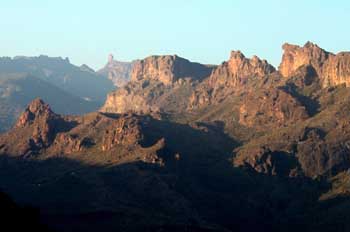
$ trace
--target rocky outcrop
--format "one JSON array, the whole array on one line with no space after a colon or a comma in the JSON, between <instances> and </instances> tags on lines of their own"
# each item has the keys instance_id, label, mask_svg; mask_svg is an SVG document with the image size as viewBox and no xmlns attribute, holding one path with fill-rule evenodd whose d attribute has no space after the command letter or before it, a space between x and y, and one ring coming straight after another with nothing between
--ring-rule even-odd
<instances>
[{"instance_id":1,"label":"rocky outcrop","mask_svg":"<svg viewBox=\"0 0 350 232\"><path fill-rule=\"evenodd\" d=\"M249 127L262 128L266 129L272 126L278 127L283 126L294 123L300 120L304 120L309 117L305 107L296 99L288 93L280 89L267 89L269 90L250 92L246 93L246 95L240 106L239 111L239 123Z\"/></svg>"},{"instance_id":2,"label":"rocky outcrop","mask_svg":"<svg viewBox=\"0 0 350 232\"><path fill-rule=\"evenodd\" d=\"M147 97L141 94L134 88L129 87L133 85L129 85L119 89L107 95L107 98L104 105L100 110L101 112L120 113L132 112L141 113L158 112L159 108L155 106L151 106L148 102Z\"/></svg>"},{"instance_id":3,"label":"rocky outcrop","mask_svg":"<svg viewBox=\"0 0 350 232\"><path fill-rule=\"evenodd\" d=\"M158 112L172 110L180 111L187 108L188 99L191 94L193 89L193 85L204 78L210 75L212 67L191 62L175 55L173 56L152 56L135 63L131 76L132 80L125 86L116 90L108 95L104 105L100 110L101 112L120 113L133 112L141 114Z\"/></svg>"},{"instance_id":4,"label":"rocky outcrop","mask_svg":"<svg viewBox=\"0 0 350 232\"><path fill-rule=\"evenodd\" d=\"M61 116L54 113L48 104L44 103L41 99L35 99L28 106L19 118L13 129L6 133L5 136L0 136L0 141L5 141L6 146L2 146L2 152L9 152L21 156L25 156L25 157L33 155L39 152L40 150L45 149L52 145L58 133L71 127L71 122L64 120Z\"/></svg>"},{"instance_id":5,"label":"rocky outcrop","mask_svg":"<svg viewBox=\"0 0 350 232\"><path fill-rule=\"evenodd\" d=\"M330 56L334 55L328 52L327 52L311 42L307 42L303 47L296 45L285 43L282 47L284 51L281 63L279 67L280 73L285 77L290 77L293 73L295 71L300 67L304 65L312 65L320 77L322 73L322 68L323 64L327 61Z\"/></svg>"},{"instance_id":6,"label":"rocky outcrop","mask_svg":"<svg viewBox=\"0 0 350 232\"><path fill-rule=\"evenodd\" d=\"M118 152L119 149L130 148L137 150L141 148L140 143L143 138L142 129L140 126L140 120L136 117L132 115L125 115L115 118L106 116L99 113L93 113L82 118L77 118L77 123L73 128L66 132L58 134L54 142L53 146L50 147L51 152L61 152L65 154L83 153L87 152L91 149L96 149L102 153Z\"/></svg>"},{"instance_id":7,"label":"rocky outcrop","mask_svg":"<svg viewBox=\"0 0 350 232\"><path fill-rule=\"evenodd\" d=\"M20 127L18 128L24 127L29 125L35 121L40 119L47 120L57 116L52 112L52 111L48 104L44 103L41 99L37 98L38 99L33 100L25 110L19 118L16 124L16 127Z\"/></svg>"},{"instance_id":8,"label":"rocky outcrop","mask_svg":"<svg viewBox=\"0 0 350 232\"><path fill-rule=\"evenodd\" d=\"M18 120L15 126L5 134L0 136L0 154L6 154L14 156L26 157L39 156L43 154L47 157L62 155L73 155L77 156L81 155L92 162L96 161L96 151L100 155L108 157L115 162L124 162L136 160L144 160L145 162L160 163L163 161L157 156L157 151L163 149L165 145L165 141L159 141L146 147L141 146L143 135L140 120L137 116L131 114L127 115L113 116L106 115L99 113L93 113L82 116L62 116L54 113L49 106L40 99L35 99L27 108ZM100 159L99 162L105 161Z\"/></svg>"},{"instance_id":9,"label":"rocky outcrop","mask_svg":"<svg viewBox=\"0 0 350 232\"><path fill-rule=\"evenodd\" d=\"M232 51L231 54L230 59L219 66L214 70L208 79L199 86L191 97L190 100L189 108L193 109L213 103L217 103L220 102L228 96L238 92L247 85L249 81L266 76L275 72L275 68L265 60L262 60L256 56L250 59L246 58L240 51Z\"/></svg>"},{"instance_id":10,"label":"rocky outcrop","mask_svg":"<svg viewBox=\"0 0 350 232\"><path fill-rule=\"evenodd\" d=\"M236 87L237 86L246 84L249 78L259 77L263 77L274 72L276 69L265 60L262 60L256 56L254 56L250 59L246 58L240 51L232 51L231 54L230 59L215 69L209 79L209 86L214 89L217 89L224 86Z\"/></svg>"},{"instance_id":11,"label":"rocky outcrop","mask_svg":"<svg viewBox=\"0 0 350 232\"><path fill-rule=\"evenodd\" d=\"M316 177L322 175L331 175L350 168L349 163L350 158L349 154L350 148L349 143L350 133L350 125L347 118L339 118L338 112L331 116L333 122L324 116L306 121L300 125L292 125L291 127L279 130L274 129L265 136L253 140L236 150L234 164L237 166L249 167L260 173L279 175L294 176L298 175L312 177ZM310 124L315 127L309 127ZM328 112L324 114L332 114Z\"/></svg>"},{"instance_id":12,"label":"rocky outcrop","mask_svg":"<svg viewBox=\"0 0 350 232\"><path fill-rule=\"evenodd\" d=\"M350 85L350 53L348 52L341 52L334 56L331 56L325 64L323 65L322 70L322 79L323 85L324 87L340 85L341 84L345 84L348 88Z\"/></svg>"},{"instance_id":13,"label":"rocky outcrop","mask_svg":"<svg viewBox=\"0 0 350 232\"><path fill-rule=\"evenodd\" d=\"M71 154L73 153L82 151L84 149L84 145L88 142L88 139L84 138L82 139L80 138L76 135L61 133L63 134L59 134L54 142L58 145L62 147L62 152L66 154Z\"/></svg>"},{"instance_id":14,"label":"rocky outcrop","mask_svg":"<svg viewBox=\"0 0 350 232\"><path fill-rule=\"evenodd\" d=\"M41 99L34 99L31 103L22 114L19 118L14 128L21 129L26 129L31 128L31 138L27 141L29 148L34 149L40 149L46 147L50 145L54 139L57 132L62 129L66 126L63 122L59 115L55 114L51 109L48 104L44 103Z\"/></svg>"},{"instance_id":15,"label":"rocky outcrop","mask_svg":"<svg viewBox=\"0 0 350 232\"><path fill-rule=\"evenodd\" d=\"M108 77L108 79L112 80L115 86L119 87L123 87L124 86L130 81L131 77L131 71L135 62L124 62L115 60L112 54L110 54L108 58L108 62L105 66L105 67L99 70L98 73L104 76Z\"/></svg>"},{"instance_id":16,"label":"rocky outcrop","mask_svg":"<svg viewBox=\"0 0 350 232\"><path fill-rule=\"evenodd\" d=\"M194 63L187 60L176 55L168 56L152 56L142 60L136 62L133 69L131 73L131 81L150 80L155 80L161 82L165 85L169 85L172 84L180 79L189 78L196 80L202 79L210 75L211 68L204 65L198 63Z\"/></svg>"},{"instance_id":17,"label":"rocky outcrop","mask_svg":"<svg viewBox=\"0 0 350 232\"><path fill-rule=\"evenodd\" d=\"M102 151L110 150L114 147L120 145L134 145L141 141L142 139L141 129L139 125L139 121L135 118L131 117L123 117L118 120L112 121L112 123L106 128L102 137L102 143L101 147Z\"/></svg>"},{"instance_id":18,"label":"rocky outcrop","mask_svg":"<svg viewBox=\"0 0 350 232\"><path fill-rule=\"evenodd\" d=\"M243 166L251 169L259 173L270 175L288 176L292 177L294 176L301 175L302 173L299 167L296 157L289 153L282 151L274 151L269 149L271 148L265 146L255 147L250 149L250 155L245 157L239 157L234 160L236 166Z\"/></svg>"},{"instance_id":19,"label":"rocky outcrop","mask_svg":"<svg viewBox=\"0 0 350 232\"><path fill-rule=\"evenodd\" d=\"M350 85L350 53L346 52L342 52L336 55L326 51L317 46L318 45L308 42L302 47L295 45L287 44L287 43L283 45L284 55L283 53L282 61L279 67L280 73L285 77L289 77L293 76L294 72L300 67L306 65L312 66L315 70L321 82L323 87L335 86L341 84Z\"/></svg>"}]
</instances>

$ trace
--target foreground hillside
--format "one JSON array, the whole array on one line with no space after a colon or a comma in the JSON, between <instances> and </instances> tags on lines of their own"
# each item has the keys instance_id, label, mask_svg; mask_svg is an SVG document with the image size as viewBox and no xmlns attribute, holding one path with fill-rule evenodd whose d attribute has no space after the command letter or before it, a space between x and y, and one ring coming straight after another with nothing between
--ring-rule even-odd
<instances>
[{"instance_id":1,"label":"foreground hillside","mask_svg":"<svg viewBox=\"0 0 350 232\"><path fill-rule=\"evenodd\" d=\"M103 228L106 232L118 228L129 230L149 229L167 226L178 228L192 227L210 230L230 230L236 228L244 229L248 225L251 230L264 225L265 229L283 229L287 223L284 217L302 223L305 216L305 209L312 210L318 206L317 199L318 195L324 188L323 183L302 177L293 179L283 178L273 178L234 168L230 162L230 153L238 144L221 132L217 125L199 124L191 126L158 120L148 116L126 115L112 115L97 113L82 116L68 117L55 114L47 104L37 98L26 110L19 119L14 128L0 137L1 167L1 181L3 190L11 195L21 204L33 204L41 209L44 221L56 229L76 231L79 227L88 232ZM281 220L282 225L274 225ZM99 218L104 218L103 224ZM85 224L88 217L89 223Z\"/></svg>"},{"instance_id":2,"label":"foreground hillside","mask_svg":"<svg viewBox=\"0 0 350 232\"><path fill-rule=\"evenodd\" d=\"M284 53L280 67L276 69L266 61L257 57L247 58L239 51L232 51L229 60L217 66L198 64L176 56L152 56L134 63L130 82L110 93L101 111L78 116L66 116L55 113L48 104L39 99L34 100L20 116L12 129L0 136L0 181L3 191L9 194L20 204L31 204L40 207L43 221L51 227L60 231L262 231L349 231L350 155L349 146L350 132L349 123L350 113L348 81L350 77L350 53L332 54L309 42L302 47L288 44L283 45Z\"/></svg>"}]
</instances>

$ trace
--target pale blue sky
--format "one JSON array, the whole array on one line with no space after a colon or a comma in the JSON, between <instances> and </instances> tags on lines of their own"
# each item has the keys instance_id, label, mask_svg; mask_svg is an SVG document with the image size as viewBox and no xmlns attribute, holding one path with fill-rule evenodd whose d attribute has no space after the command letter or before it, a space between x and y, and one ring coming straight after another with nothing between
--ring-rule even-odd
<instances>
[{"instance_id":1,"label":"pale blue sky","mask_svg":"<svg viewBox=\"0 0 350 232\"><path fill-rule=\"evenodd\" d=\"M278 65L282 54L281 46L285 41L302 45L308 40L315 42L324 48L333 52L344 50L350 50L350 2L345 0L250 0L175 0L171 1L161 0L100 0L96 1L68 0L0 0L0 56L8 56L23 55L32 56L42 54L53 56L69 57L72 63L79 65L85 63L94 68L100 68L106 63L108 54L113 53L115 58L126 61L144 57L154 54L177 54L188 59L204 63L218 64L228 59L230 50L240 50L247 56L257 55L266 59L274 65Z\"/></svg>"}]
</instances>

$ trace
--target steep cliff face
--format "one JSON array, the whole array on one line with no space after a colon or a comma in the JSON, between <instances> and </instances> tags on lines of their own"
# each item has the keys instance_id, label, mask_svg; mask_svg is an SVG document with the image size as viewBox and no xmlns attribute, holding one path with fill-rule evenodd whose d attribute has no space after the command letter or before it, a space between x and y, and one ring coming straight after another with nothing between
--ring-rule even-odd
<instances>
[{"instance_id":1,"label":"steep cliff face","mask_svg":"<svg viewBox=\"0 0 350 232\"><path fill-rule=\"evenodd\" d=\"M298 68L304 65L310 65L315 69L323 87L334 86L341 84L350 85L350 53L346 52L342 52L336 55L326 51L317 46L318 45L308 42L302 47L295 45L287 44L287 43L283 45L284 55L283 53L282 61L279 67L280 73L285 77L291 77Z\"/></svg>"},{"instance_id":2,"label":"steep cliff face","mask_svg":"<svg viewBox=\"0 0 350 232\"><path fill-rule=\"evenodd\" d=\"M285 77L290 77L296 69L303 65L312 65L320 77L322 73L322 67L329 57L334 55L328 52L327 52L311 42L307 42L303 47L286 43L282 47L284 52L281 63L279 67L280 73Z\"/></svg>"},{"instance_id":3,"label":"steep cliff face","mask_svg":"<svg viewBox=\"0 0 350 232\"><path fill-rule=\"evenodd\" d=\"M335 86L341 84L345 84L348 88L350 85L350 53L348 52L341 52L334 56L331 56L328 61L324 64L322 71L323 86L325 87L330 86Z\"/></svg>"},{"instance_id":4,"label":"steep cliff face","mask_svg":"<svg viewBox=\"0 0 350 232\"><path fill-rule=\"evenodd\" d=\"M100 111L105 112L123 113L127 112L146 113L172 110L179 111L186 109L188 99L192 92L194 86L197 82L210 75L212 67L191 62L175 55L173 56L152 56L140 61L136 62L133 68L131 76L131 82L125 86L109 94L104 105Z\"/></svg>"},{"instance_id":5,"label":"steep cliff face","mask_svg":"<svg viewBox=\"0 0 350 232\"><path fill-rule=\"evenodd\" d=\"M180 79L189 78L199 80L209 76L212 69L206 66L196 63L191 62L183 58L174 55L170 56L152 56L140 61L136 62L133 69L131 73L131 81L150 80L154 80L162 82L165 85L169 85L174 83Z\"/></svg>"},{"instance_id":6,"label":"steep cliff face","mask_svg":"<svg viewBox=\"0 0 350 232\"><path fill-rule=\"evenodd\" d=\"M104 105L101 109L102 112L119 113L130 112L134 111L135 112L150 112L152 107L147 104L145 99L140 96L140 95L132 93L131 91L129 92L125 89L119 91L108 94L106 101ZM157 111L157 109L154 110Z\"/></svg>"}]
</instances>

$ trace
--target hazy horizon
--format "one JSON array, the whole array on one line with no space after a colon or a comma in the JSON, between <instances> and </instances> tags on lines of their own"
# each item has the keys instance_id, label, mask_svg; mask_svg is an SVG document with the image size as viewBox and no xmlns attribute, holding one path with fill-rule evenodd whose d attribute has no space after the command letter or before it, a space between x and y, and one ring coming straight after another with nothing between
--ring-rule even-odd
<instances>
[{"instance_id":1,"label":"hazy horizon","mask_svg":"<svg viewBox=\"0 0 350 232\"><path fill-rule=\"evenodd\" d=\"M88 3L79 0L72 2L65 0L59 2L49 3L43 0L27 1L14 0L2 4L0 11L2 19L0 23L3 31L0 41L1 56L32 56L47 55L51 57L68 57L73 64L78 65L86 64L96 70L100 69L106 64L108 54L113 53L115 60L128 61L145 58L150 55L176 54L192 61L209 64L219 64L228 59L231 50L240 50L248 57L255 55L267 60L277 68L282 55L282 44L286 42L301 45L308 41L314 42L324 49L335 53L342 51L350 50L350 38L346 30L350 17L347 12L350 8L350 3L343 1L330 2L308 1L285 1L271 0L262 2L258 1L224 1L207 3L197 0L170 2L155 0L146 2L140 1L112 1L102 0L96 3Z\"/></svg>"}]
</instances>

